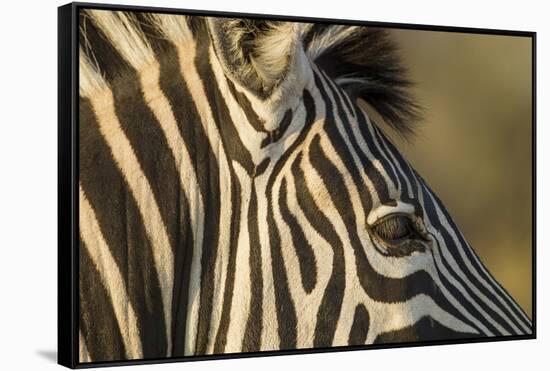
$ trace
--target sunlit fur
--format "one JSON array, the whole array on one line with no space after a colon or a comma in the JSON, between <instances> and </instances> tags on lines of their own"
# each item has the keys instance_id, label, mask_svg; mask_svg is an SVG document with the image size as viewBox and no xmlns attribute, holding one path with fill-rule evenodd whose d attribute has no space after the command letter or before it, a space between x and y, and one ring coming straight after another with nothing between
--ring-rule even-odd
<instances>
[{"instance_id":1,"label":"sunlit fur","mask_svg":"<svg viewBox=\"0 0 550 371\"><path fill-rule=\"evenodd\" d=\"M407 135L418 110L406 89L409 83L384 32L357 27L211 19L161 14L150 15L96 10L81 14L80 65L80 357L81 362L223 353L478 337L531 333L531 321L483 266L440 202L384 134L357 105L356 99L368 100L393 128ZM397 255L371 228L377 221L394 214L406 215L422 237L412 251L403 246ZM241 50L244 37L249 49ZM220 26L227 37L220 40Z\"/></svg>"}]
</instances>

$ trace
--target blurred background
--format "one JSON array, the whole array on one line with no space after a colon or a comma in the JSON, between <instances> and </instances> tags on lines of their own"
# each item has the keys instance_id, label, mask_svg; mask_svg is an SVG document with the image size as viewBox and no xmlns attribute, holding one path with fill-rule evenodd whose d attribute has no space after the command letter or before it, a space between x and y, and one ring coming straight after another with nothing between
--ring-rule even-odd
<instances>
[{"instance_id":1,"label":"blurred background","mask_svg":"<svg viewBox=\"0 0 550 371\"><path fill-rule=\"evenodd\" d=\"M443 32L390 29L390 33L397 43L402 60L415 84L413 91L423 109L423 117L415 137L407 141L387 131L405 156L440 197L467 239L491 272L531 317L532 313L532 145L531 141L532 121L532 78L531 39L524 37L500 36Z\"/></svg>"}]
</instances>

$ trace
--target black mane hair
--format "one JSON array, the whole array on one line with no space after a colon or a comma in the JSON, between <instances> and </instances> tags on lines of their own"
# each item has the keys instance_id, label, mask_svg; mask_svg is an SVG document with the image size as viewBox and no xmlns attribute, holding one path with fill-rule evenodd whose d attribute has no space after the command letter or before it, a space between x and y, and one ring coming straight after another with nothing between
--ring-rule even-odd
<instances>
[{"instance_id":1,"label":"black mane hair","mask_svg":"<svg viewBox=\"0 0 550 371\"><path fill-rule=\"evenodd\" d=\"M411 81L407 78L406 70L402 65L397 52L397 48L387 31L382 29L362 26L349 26L314 24L305 30L303 38L304 47L317 66L321 69L349 94L354 99L362 99L373 107L390 127L403 136L407 136L413 133L420 116L420 108L410 93Z\"/></svg>"}]
</instances>

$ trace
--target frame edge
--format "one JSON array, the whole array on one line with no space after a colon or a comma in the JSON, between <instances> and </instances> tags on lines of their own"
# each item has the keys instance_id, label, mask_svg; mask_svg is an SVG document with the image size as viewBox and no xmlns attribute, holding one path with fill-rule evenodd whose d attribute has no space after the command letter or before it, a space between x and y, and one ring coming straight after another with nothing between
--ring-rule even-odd
<instances>
[{"instance_id":1,"label":"frame edge","mask_svg":"<svg viewBox=\"0 0 550 371\"><path fill-rule=\"evenodd\" d=\"M536 123L536 41L537 31L507 30L435 25L409 24L325 18L318 18L276 15L172 8L79 2L74 2L58 7L58 364L74 369L149 364L157 364L209 360L242 359L252 357L261 357L314 354L363 350L413 348L421 346L454 345L537 339L536 304ZM341 347L300 349L244 353L233 353L203 356L79 363L78 354L78 185L78 35L77 12L79 8L138 11L156 11L161 13L188 14L204 16L264 18L305 22L331 23L418 30L488 34L511 36L528 37L532 39L532 84L532 108L533 194L533 313L532 317L533 323L532 333L527 335L477 339L458 340L428 341L417 343L389 343L378 346L360 347Z\"/></svg>"},{"instance_id":2,"label":"frame edge","mask_svg":"<svg viewBox=\"0 0 550 371\"><path fill-rule=\"evenodd\" d=\"M75 82L76 62L75 7L72 3L58 7L58 144L58 282L57 287L58 291L57 346L57 363L70 368L75 368L78 362L77 318L76 313L77 300L75 286L77 282L76 267L77 257L74 242L74 175L73 156L75 148L73 139L75 132L74 120L76 116L75 107Z\"/></svg>"}]
</instances>

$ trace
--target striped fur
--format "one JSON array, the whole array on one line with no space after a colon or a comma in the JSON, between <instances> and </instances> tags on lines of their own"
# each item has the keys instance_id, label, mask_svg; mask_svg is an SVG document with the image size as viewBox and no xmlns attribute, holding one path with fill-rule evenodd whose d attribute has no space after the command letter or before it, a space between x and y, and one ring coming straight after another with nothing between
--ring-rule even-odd
<instances>
[{"instance_id":1,"label":"striped fur","mask_svg":"<svg viewBox=\"0 0 550 371\"><path fill-rule=\"evenodd\" d=\"M393 127L407 133L405 121L412 119L416 109L405 91L406 81L399 75L382 87L373 79L402 69L378 63L394 60L387 56L377 61L374 47L341 71L326 61L339 46L355 53L367 28L279 24L273 29L263 29L253 52L258 68L267 68L277 58L289 57L285 68L276 67L276 82L268 95L260 96L244 83L253 77L239 78L212 41L217 22L198 17L93 10L81 14L80 51L80 362L319 347L531 333L531 322L515 302L491 276L444 209L443 205L377 126L360 109L354 99L372 92L378 107ZM421 238L393 250L375 232L374 225L392 215L405 215ZM266 43L286 42L285 47L270 49ZM383 40L378 30L368 41ZM350 66L358 68L351 84ZM275 77L263 69L262 80ZM361 60L372 61L372 69ZM297 46L290 54L288 44Z\"/></svg>"}]
</instances>

